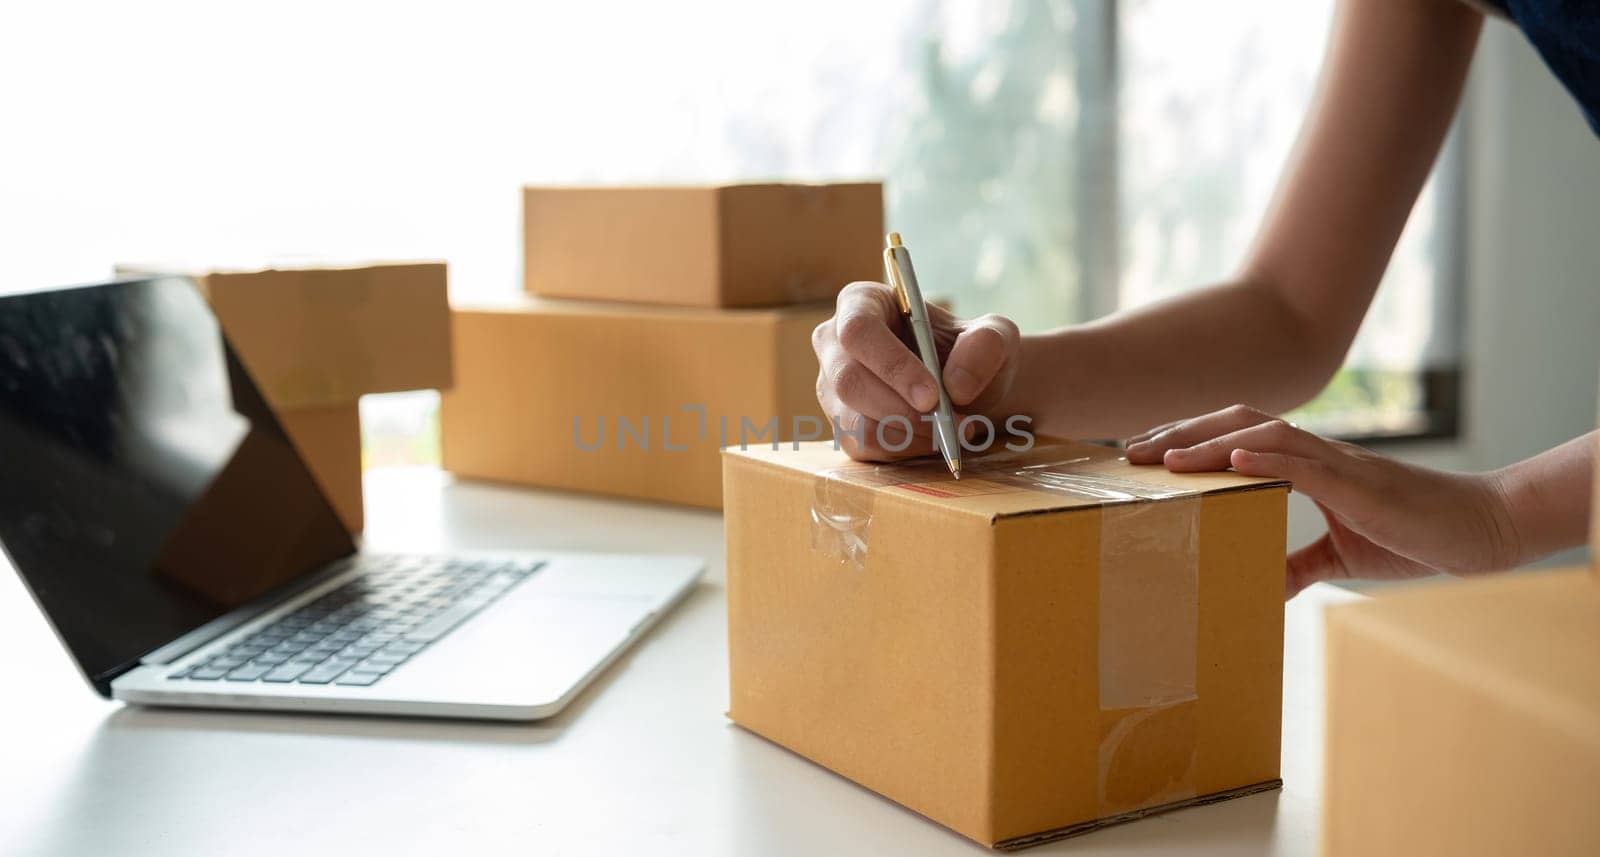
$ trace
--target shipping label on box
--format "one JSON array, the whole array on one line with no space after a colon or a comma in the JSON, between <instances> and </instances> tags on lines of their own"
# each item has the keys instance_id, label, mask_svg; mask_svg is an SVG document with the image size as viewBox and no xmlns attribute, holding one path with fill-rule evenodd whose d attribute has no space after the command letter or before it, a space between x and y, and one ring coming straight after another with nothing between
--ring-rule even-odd
<instances>
[{"instance_id":1,"label":"shipping label on box","mask_svg":"<svg viewBox=\"0 0 1600 857\"><path fill-rule=\"evenodd\" d=\"M978 457L956 482L936 460L889 466L853 463L826 443L780 449L729 450L724 458L728 561L731 716L738 723L982 843L1017 848L1174 808L1273 787L1278 784L1286 484L1219 473L1184 475L1129 465L1113 449L1057 442Z\"/></svg>"}]
</instances>

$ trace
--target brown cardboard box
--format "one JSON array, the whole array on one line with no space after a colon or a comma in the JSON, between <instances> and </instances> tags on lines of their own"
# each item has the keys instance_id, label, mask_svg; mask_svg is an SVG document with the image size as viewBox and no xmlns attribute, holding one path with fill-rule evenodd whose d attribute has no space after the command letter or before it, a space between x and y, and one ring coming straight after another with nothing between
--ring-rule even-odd
<instances>
[{"instance_id":1,"label":"brown cardboard box","mask_svg":"<svg viewBox=\"0 0 1600 857\"><path fill-rule=\"evenodd\" d=\"M1061 838L1160 811L1271 788L1279 784L1286 485L1223 473L1184 475L1129 465L1114 450L1079 443L969 458L964 479L955 483L937 460L888 467L851 463L829 443L730 450L724 455L732 720L981 843L1008 849Z\"/></svg>"},{"instance_id":2,"label":"brown cardboard box","mask_svg":"<svg viewBox=\"0 0 1600 857\"><path fill-rule=\"evenodd\" d=\"M884 235L882 185L878 183L817 185L776 184L674 187L524 188L524 267L526 291L539 296L707 307L765 307L832 300L841 287L854 280L881 280L881 243Z\"/></svg>"},{"instance_id":3,"label":"brown cardboard box","mask_svg":"<svg viewBox=\"0 0 1600 857\"><path fill-rule=\"evenodd\" d=\"M736 444L745 418L753 430L776 418L778 433L830 437L814 395L817 367L810 343L811 330L833 312L830 306L763 310L708 310L562 302L530 302L508 307L458 308L454 314L456 384L440 404L443 467L464 477L718 508L721 503L719 444L724 433Z\"/></svg>"},{"instance_id":4,"label":"brown cardboard box","mask_svg":"<svg viewBox=\"0 0 1600 857\"><path fill-rule=\"evenodd\" d=\"M442 262L317 268L203 269L182 266L120 265L119 274L178 272L194 278L270 404L277 410L349 404L362 395L449 387L452 381L446 267Z\"/></svg>"},{"instance_id":5,"label":"brown cardboard box","mask_svg":"<svg viewBox=\"0 0 1600 857\"><path fill-rule=\"evenodd\" d=\"M1600 814L1594 805L1600 790L1600 590L1583 570L1516 573L1478 580L1427 585L1380 595L1365 603L1330 608L1326 618L1327 702L1323 857L1521 855L1592 855L1600 853Z\"/></svg>"},{"instance_id":6,"label":"brown cardboard box","mask_svg":"<svg viewBox=\"0 0 1600 857\"><path fill-rule=\"evenodd\" d=\"M361 395L450 387L452 375L446 265L436 262L310 267L223 268L187 265L131 264L117 266L119 275L177 273L192 277L215 311L227 335L344 522L354 533L363 528L358 402Z\"/></svg>"},{"instance_id":7,"label":"brown cardboard box","mask_svg":"<svg viewBox=\"0 0 1600 857\"><path fill-rule=\"evenodd\" d=\"M362 471L362 448L359 403L276 411L279 420L323 491L350 532L361 532L364 528L364 513Z\"/></svg>"}]
</instances>

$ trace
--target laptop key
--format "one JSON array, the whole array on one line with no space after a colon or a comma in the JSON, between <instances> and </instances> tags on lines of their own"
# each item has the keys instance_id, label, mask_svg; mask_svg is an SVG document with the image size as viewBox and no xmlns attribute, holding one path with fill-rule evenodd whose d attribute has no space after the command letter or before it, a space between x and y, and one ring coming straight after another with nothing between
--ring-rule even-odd
<instances>
[{"instance_id":1,"label":"laptop key","mask_svg":"<svg viewBox=\"0 0 1600 857\"><path fill-rule=\"evenodd\" d=\"M382 678L382 674L363 672L348 672L337 679L336 684L346 686L370 686Z\"/></svg>"},{"instance_id":2,"label":"laptop key","mask_svg":"<svg viewBox=\"0 0 1600 857\"><path fill-rule=\"evenodd\" d=\"M298 679L299 683L312 684L328 684L348 670L355 662L351 660L342 660L336 659L317 665Z\"/></svg>"},{"instance_id":3,"label":"laptop key","mask_svg":"<svg viewBox=\"0 0 1600 857\"><path fill-rule=\"evenodd\" d=\"M315 664L303 663L288 663L279 666L264 675L263 680L272 683L285 683L294 681L313 668Z\"/></svg>"},{"instance_id":4,"label":"laptop key","mask_svg":"<svg viewBox=\"0 0 1600 857\"><path fill-rule=\"evenodd\" d=\"M271 669L264 665L244 665L232 670L227 674L226 679L230 681L237 681L246 682L259 680Z\"/></svg>"},{"instance_id":5,"label":"laptop key","mask_svg":"<svg viewBox=\"0 0 1600 857\"><path fill-rule=\"evenodd\" d=\"M422 624L407 631L405 637L409 642L428 643L438 640L481 609L485 605L472 601L462 601L434 616Z\"/></svg>"},{"instance_id":6,"label":"laptop key","mask_svg":"<svg viewBox=\"0 0 1600 857\"><path fill-rule=\"evenodd\" d=\"M173 673L170 677L212 682L226 677L230 681L302 682L312 684L339 683L360 686L371 684L496 600L541 565L416 558L369 567L368 572L257 629L215 657Z\"/></svg>"}]
</instances>

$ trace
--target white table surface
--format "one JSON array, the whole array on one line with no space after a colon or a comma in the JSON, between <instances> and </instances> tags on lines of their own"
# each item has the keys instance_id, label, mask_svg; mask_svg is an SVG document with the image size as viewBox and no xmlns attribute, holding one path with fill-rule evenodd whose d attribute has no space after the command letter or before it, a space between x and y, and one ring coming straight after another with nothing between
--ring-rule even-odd
<instances>
[{"instance_id":1,"label":"white table surface","mask_svg":"<svg viewBox=\"0 0 1600 857\"><path fill-rule=\"evenodd\" d=\"M453 482L434 471L380 471L369 475L369 544L382 549L545 548L690 552L708 557L711 573L687 601L558 717L535 725L152 709L125 706L98 698L79 675L10 569L0 569L0 658L8 688L0 705L0 853L7 855L228 855L659 854L711 855L984 854L986 849L733 725L723 717L727 699L721 516L712 513ZM1283 790L1172 813L1030 850L1028 854L1314 855L1317 847L1322 731L1321 610L1352 595L1319 584L1287 606Z\"/></svg>"}]
</instances>

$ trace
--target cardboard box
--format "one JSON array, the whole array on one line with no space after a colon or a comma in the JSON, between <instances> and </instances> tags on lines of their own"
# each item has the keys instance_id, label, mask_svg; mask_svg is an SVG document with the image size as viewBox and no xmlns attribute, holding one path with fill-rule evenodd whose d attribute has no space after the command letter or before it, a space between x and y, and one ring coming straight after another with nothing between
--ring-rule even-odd
<instances>
[{"instance_id":1,"label":"cardboard box","mask_svg":"<svg viewBox=\"0 0 1600 857\"><path fill-rule=\"evenodd\" d=\"M190 276L209 302L240 357L351 532L363 529L358 401L362 395L425 389L447 389L453 380L446 265L438 262L314 267L212 267L176 264L128 264L116 266L120 276L168 273Z\"/></svg>"},{"instance_id":2,"label":"cardboard box","mask_svg":"<svg viewBox=\"0 0 1600 857\"><path fill-rule=\"evenodd\" d=\"M1407 857L1536 854L1546 856L1600 854L1600 814L1594 805L1600 790L1600 590L1584 570L1515 573L1477 580L1430 584L1380 595L1367 602L1329 609L1326 622L1327 701L1323 857L1403 855Z\"/></svg>"},{"instance_id":3,"label":"cardboard box","mask_svg":"<svg viewBox=\"0 0 1600 857\"><path fill-rule=\"evenodd\" d=\"M118 274L177 273L192 277L215 311L228 336L271 405L278 410L349 404L362 395L450 387L452 379L446 267L443 262L318 268L216 269L153 265L119 265Z\"/></svg>"},{"instance_id":4,"label":"cardboard box","mask_svg":"<svg viewBox=\"0 0 1600 857\"><path fill-rule=\"evenodd\" d=\"M361 532L364 528L362 449L359 403L276 411L278 419L322 490L350 532Z\"/></svg>"},{"instance_id":5,"label":"cardboard box","mask_svg":"<svg viewBox=\"0 0 1600 857\"><path fill-rule=\"evenodd\" d=\"M763 307L830 301L849 281L882 279L883 201L880 183L817 185L767 184L684 187L529 187L524 190L524 267L526 291L537 296L706 307Z\"/></svg>"},{"instance_id":6,"label":"cardboard box","mask_svg":"<svg viewBox=\"0 0 1600 857\"><path fill-rule=\"evenodd\" d=\"M1127 464L1115 450L1082 444L1056 444L969 460L963 480L953 481L937 460L888 467L851 463L829 443L729 451L724 455L732 720L978 842L1002 848L1022 847L1177 808L1279 786L1286 484L1223 473L1184 475Z\"/></svg>"},{"instance_id":7,"label":"cardboard box","mask_svg":"<svg viewBox=\"0 0 1600 857\"><path fill-rule=\"evenodd\" d=\"M456 385L440 403L443 468L463 477L715 508L721 505L719 449L724 435L735 444L748 419L747 435L768 426L782 436L830 437L815 397L817 365L810 343L811 329L831 315L832 306L762 310L705 310L562 302L529 302L512 306L457 309L454 314Z\"/></svg>"}]
</instances>

